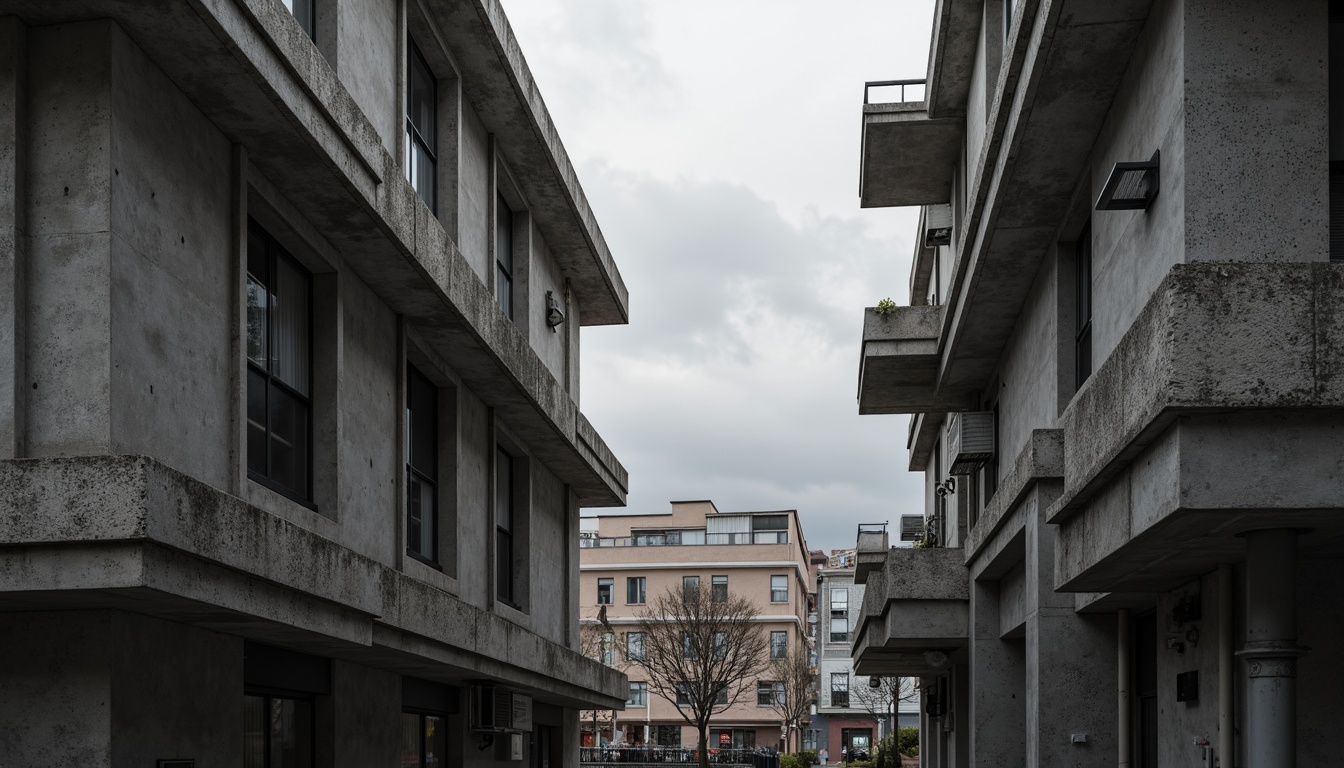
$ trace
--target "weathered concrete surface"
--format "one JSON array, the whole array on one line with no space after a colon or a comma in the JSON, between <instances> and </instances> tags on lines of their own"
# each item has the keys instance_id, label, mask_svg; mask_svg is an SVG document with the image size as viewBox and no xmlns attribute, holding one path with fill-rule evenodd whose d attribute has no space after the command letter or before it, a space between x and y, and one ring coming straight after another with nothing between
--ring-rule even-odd
<instances>
[{"instance_id":1,"label":"weathered concrete surface","mask_svg":"<svg viewBox=\"0 0 1344 768\"><path fill-rule=\"evenodd\" d=\"M966 560L968 565L980 555L987 542L996 534L1011 510L1021 502L1024 494L1043 481L1061 481L1064 474L1064 436L1061 430L1033 430L1030 439L1006 473L1000 478L997 491L981 513L976 524L968 533L965 545ZM1058 483L1048 483L1045 496L1040 501L1045 509L1063 488Z\"/></svg>"},{"instance_id":2,"label":"weathered concrete surface","mask_svg":"<svg viewBox=\"0 0 1344 768\"><path fill-rule=\"evenodd\" d=\"M860 207L884 207L946 203L951 197L951 173L929 173L928 168L950 169L956 164L966 123L958 117L930 118L923 101L915 102L864 105L860 177Z\"/></svg>"},{"instance_id":3,"label":"weathered concrete surface","mask_svg":"<svg viewBox=\"0 0 1344 768\"><path fill-rule=\"evenodd\" d=\"M455 666L463 677L493 677L541 691L560 701L609 707L623 700L627 692L621 675L494 613L490 613L143 457L129 456L7 461L0 464L0 539L9 545L0 555L0 566L10 575L0 607L134 605L137 611L274 642L282 638L295 647L319 653L334 647L355 660L376 661L394 650L433 670L432 661ZM135 596L129 604L115 598Z\"/></svg>"},{"instance_id":4,"label":"weathered concrete surface","mask_svg":"<svg viewBox=\"0 0 1344 768\"><path fill-rule=\"evenodd\" d=\"M945 394L937 390L938 336L944 308L940 306L896 307L890 314L879 314L874 307L866 309L860 361L858 397L860 414L913 413L934 410L967 410L970 398L958 393Z\"/></svg>"},{"instance_id":5,"label":"weathered concrete surface","mask_svg":"<svg viewBox=\"0 0 1344 768\"><path fill-rule=\"evenodd\" d=\"M937 118L961 116L965 113L972 68L975 62L976 44L984 9L983 4L974 0L939 0L935 7L928 73L928 113Z\"/></svg>"},{"instance_id":6,"label":"weathered concrete surface","mask_svg":"<svg viewBox=\"0 0 1344 768\"><path fill-rule=\"evenodd\" d=\"M26 268L28 235L24 202L26 197L27 137L26 29L15 17L0 18L0 359L11 363L0 376L0 460L24 455L26 367L24 363L26 299Z\"/></svg>"},{"instance_id":7,"label":"weathered concrete surface","mask_svg":"<svg viewBox=\"0 0 1344 768\"><path fill-rule=\"evenodd\" d=\"M921 655L926 651L946 652L967 645L969 578L958 548L894 548L889 550L884 567L868 575L860 616L855 632L853 652L858 674L890 674L913 675L930 668L930 662Z\"/></svg>"}]
</instances>

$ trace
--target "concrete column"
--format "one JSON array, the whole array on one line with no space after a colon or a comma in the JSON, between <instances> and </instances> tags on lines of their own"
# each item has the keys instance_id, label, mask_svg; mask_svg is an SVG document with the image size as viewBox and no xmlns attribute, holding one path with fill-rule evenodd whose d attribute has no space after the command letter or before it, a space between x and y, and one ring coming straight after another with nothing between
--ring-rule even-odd
<instances>
[{"instance_id":1,"label":"concrete column","mask_svg":"<svg viewBox=\"0 0 1344 768\"><path fill-rule=\"evenodd\" d=\"M962 725L970 730L968 763L974 768L998 768L1003 765L1024 765L1025 697L1023 691L1023 643L1000 640L999 590L996 582L972 581L970 603L971 626L969 643L970 675L973 681L965 721Z\"/></svg>"},{"instance_id":2,"label":"concrete column","mask_svg":"<svg viewBox=\"0 0 1344 768\"><path fill-rule=\"evenodd\" d=\"M1295 531L1291 529L1272 529L1247 533L1246 590L1246 614L1247 640L1245 648L1237 654L1247 662L1247 712L1243 722L1246 729L1247 768L1292 768L1296 763L1296 660L1304 651L1296 645Z\"/></svg>"},{"instance_id":3,"label":"concrete column","mask_svg":"<svg viewBox=\"0 0 1344 768\"><path fill-rule=\"evenodd\" d=\"M25 257L27 238L25 193L26 141L24 126L26 119L26 29L15 16L0 19L0 361L9 361L9 374L0 377L0 459L24 457L24 385L27 377L24 369Z\"/></svg>"}]
</instances>

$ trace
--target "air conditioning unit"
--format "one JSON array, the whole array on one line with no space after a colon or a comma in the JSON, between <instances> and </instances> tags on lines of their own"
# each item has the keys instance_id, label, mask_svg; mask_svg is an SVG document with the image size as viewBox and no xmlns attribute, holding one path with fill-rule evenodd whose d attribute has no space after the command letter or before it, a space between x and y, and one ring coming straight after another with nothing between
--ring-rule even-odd
<instances>
[{"instance_id":1,"label":"air conditioning unit","mask_svg":"<svg viewBox=\"0 0 1344 768\"><path fill-rule=\"evenodd\" d=\"M470 730L478 732L500 733L509 732L527 732L532 730L532 701L531 697L501 689L491 685L478 685L470 687Z\"/></svg>"},{"instance_id":2,"label":"air conditioning unit","mask_svg":"<svg viewBox=\"0 0 1344 768\"><path fill-rule=\"evenodd\" d=\"M950 204L927 205L924 210L924 246L929 248L939 246L949 245L951 241L952 229L952 216Z\"/></svg>"},{"instance_id":3,"label":"air conditioning unit","mask_svg":"<svg viewBox=\"0 0 1344 768\"><path fill-rule=\"evenodd\" d=\"M900 536L899 540L902 542L913 542L924 534L925 520L923 515L902 515L900 519Z\"/></svg>"},{"instance_id":4,"label":"air conditioning unit","mask_svg":"<svg viewBox=\"0 0 1344 768\"><path fill-rule=\"evenodd\" d=\"M970 474L995 455L995 414L990 412L950 413L947 427L946 452L949 466L948 473L952 475L965 475Z\"/></svg>"}]
</instances>

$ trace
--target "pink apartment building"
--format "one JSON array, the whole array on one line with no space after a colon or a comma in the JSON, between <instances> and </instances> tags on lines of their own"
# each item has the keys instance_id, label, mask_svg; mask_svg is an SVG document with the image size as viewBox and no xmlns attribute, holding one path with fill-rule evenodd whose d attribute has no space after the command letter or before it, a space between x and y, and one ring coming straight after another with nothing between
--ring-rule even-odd
<instances>
[{"instance_id":1,"label":"pink apartment building","mask_svg":"<svg viewBox=\"0 0 1344 768\"><path fill-rule=\"evenodd\" d=\"M612 632L603 650L604 660L627 674L631 691L624 711L614 713L617 739L628 743L694 747L697 733L679 714L675 704L655 695L647 686L646 672L629 658L638 655L641 641L639 613L648 601L669 588L705 585L753 599L759 604L761 625L769 640L767 653L781 656L799 647L810 647L807 619L814 606L815 575L796 510L721 513L710 500L672 502L669 514L607 515L586 520L580 552L580 622L598 626L598 616L604 606ZM727 747L780 746L782 735L780 714L770 705L775 687L768 669L742 693L738 701L711 723L710 744ZM612 734L609 712L599 728L607 738Z\"/></svg>"}]
</instances>

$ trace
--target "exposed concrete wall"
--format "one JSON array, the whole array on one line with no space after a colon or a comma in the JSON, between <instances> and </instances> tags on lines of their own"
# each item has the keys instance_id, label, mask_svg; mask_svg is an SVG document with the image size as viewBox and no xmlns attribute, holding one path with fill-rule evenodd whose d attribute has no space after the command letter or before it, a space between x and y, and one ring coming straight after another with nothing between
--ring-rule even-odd
<instances>
[{"instance_id":1,"label":"exposed concrete wall","mask_svg":"<svg viewBox=\"0 0 1344 768\"><path fill-rule=\"evenodd\" d=\"M1147 160L1155 150L1161 149L1160 193L1147 211L1091 212L1093 288L1092 355L1094 372L1111 353L1172 265L1182 260L1186 231L1186 144L1182 46L1185 33L1184 0L1155 0L1108 116L1101 129L1091 157L1089 211L1117 161Z\"/></svg>"},{"instance_id":2,"label":"exposed concrete wall","mask_svg":"<svg viewBox=\"0 0 1344 768\"><path fill-rule=\"evenodd\" d=\"M25 182L27 167L27 31L16 17L0 18L0 360L9 361L8 371L0 375L0 460L24 456L24 399L28 384L24 361L25 356L27 228Z\"/></svg>"},{"instance_id":3,"label":"exposed concrete wall","mask_svg":"<svg viewBox=\"0 0 1344 768\"><path fill-rule=\"evenodd\" d=\"M333 659L331 673L331 696L320 699L319 721L322 714L329 714L329 720L318 723L331 729L326 733L319 732L319 741L328 741L332 746L332 764L337 768L355 768L385 764L391 755L400 754L401 737L402 683L399 674Z\"/></svg>"},{"instance_id":4,"label":"exposed concrete wall","mask_svg":"<svg viewBox=\"0 0 1344 768\"><path fill-rule=\"evenodd\" d=\"M966 110L965 156L968 160L965 170L966 182L961 188L962 195L967 195L974 182L985 137L988 112L988 101L991 97L988 93L986 66L986 26L982 23L979 28L975 59L972 65L968 99ZM971 240L964 241L969 245ZM958 232L958 239L962 235Z\"/></svg>"},{"instance_id":5,"label":"exposed concrete wall","mask_svg":"<svg viewBox=\"0 0 1344 768\"><path fill-rule=\"evenodd\" d=\"M84 623L106 634L100 639L110 650L112 766L154 765L157 759L188 756L202 764L237 764L243 729L243 662L242 639L121 611L106 613L65 613L70 621Z\"/></svg>"},{"instance_id":6,"label":"exposed concrete wall","mask_svg":"<svg viewBox=\"0 0 1344 768\"><path fill-rule=\"evenodd\" d=\"M1324 0L1283 4L1261 0L1185 0L1184 58L1186 261L1328 261L1328 39L1328 3Z\"/></svg>"},{"instance_id":7,"label":"exposed concrete wall","mask_svg":"<svg viewBox=\"0 0 1344 768\"><path fill-rule=\"evenodd\" d=\"M977 581L972 583L971 596L970 670L972 677L967 723L974 733L968 763L971 768L997 768L1004 765L1025 765L1026 694L1024 643L1021 639L1000 640L1000 587L995 581Z\"/></svg>"},{"instance_id":8,"label":"exposed concrete wall","mask_svg":"<svg viewBox=\"0 0 1344 768\"><path fill-rule=\"evenodd\" d=\"M26 392L26 446L30 456L74 455L106 452L111 449L111 303L110 292L111 168L109 164L112 102L111 23L106 21L29 30L28 101L27 215L30 233L27 284L27 372L33 386Z\"/></svg>"},{"instance_id":9,"label":"exposed concrete wall","mask_svg":"<svg viewBox=\"0 0 1344 768\"><path fill-rule=\"evenodd\" d=\"M373 126L387 151L395 157L401 154L403 116L398 114L398 72L402 66L398 53L397 0L343 0L334 4L337 15L337 75Z\"/></svg>"},{"instance_id":10,"label":"exposed concrete wall","mask_svg":"<svg viewBox=\"0 0 1344 768\"><path fill-rule=\"evenodd\" d=\"M107 614L97 614L101 620L89 621L80 614L65 612L0 614L0 704L0 753L9 765L41 765L56 764L110 766L112 705L110 678L112 649L107 642Z\"/></svg>"},{"instance_id":11,"label":"exposed concrete wall","mask_svg":"<svg viewBox=\"0 0 1344 768\"><path fill-rule=\"evenodd\" d=\"M461 598L475 606L483 608L494 602L492 571L494 544L494 511L491 504L493 481L492 470L494 459L493 427L490 410L470 391L462 389L459 395L460 408L459 425L458 509L459 563L457 574Z\"/></svg>"},{"instance_id":12,"label":"exposed concrete wall","mask_svg":"<svg viewBox=\"0 0 1344 768\"><path fill-rule=\"evenodd\" d=\"M1159 764L1198 763L1200 750L1193 743L1196 738L1206 738L1212 744L1218 744L1218 579L1215 573L1197 577L1182 588L1160 595L1156 607L1157 698L1160 715L1158 730ZM1178 674L1194 671L1199 675L1199 697L1197 701L1180 702L1176 701L1176 679ZM1186 595L1197 600L1201 608L1201 619L1180 624L1172 614L1178 603ZM1243 661L1235 660L1234 680L1244 678ZM1245 721L1245 708L1239 705L1241 728L1250 727ZM1239 634L1234 644L1234 650L1240 650L1243 636ZM1241 599L1233 599L1233 605L1244 605L1244 593ZM1239 616L1233 626L1242 624Z\"/></svg>"},{"instance_id":13,"label":"exposed concrete wall","mask_svg":"<svg viewBox=\"0 0 1344 768\"><path fill-rule=\"evenodd\" d=\"M111 435L113 452L149 455L217 487L228 487L232 474L231 459L231 283L230 184L220 182L231 178L231 144L142 52L115 25L106 32L111 55L112 114L110 144L111 260L109 289L111 305ZM187 440L163 440L169 434L190 435Z\"/></svg>"},{"instance_id":14,"label":"exposed concrete wall","mask_svg":"<svg viewBox=\"0 0 1344 768\"><path fill-rule=\"evenodd\" d=\"M481 280L489 287L494 286L495 272L490 244L493 240L493 229L495 225L490 216L494 206L493 171L494 162L490 150L489 133L470 103L463 99L461 110L460 167L458 178L458 246L463 255Z\"/></svg>"},{"instance_id":15,"label":"exposed concrete wall","mask_svg":"<svg viewBox=\"0 0 1344 768\"><path fill-rule=\"evenodd\" d=\"M566 315L566 324L570 323L566 287L562 271L552 255L535 221L529 221L532 232L531 237L530 266L528 272L529 286L527 316L517 320L528 324L531 345L546 366L559 381L567 382L568 346L567 329L564 323L553 330L547 324L547 312L546 293L550 290Z\"/></svg>"},{"instance_id":16,"label":"exposed concrete wall","mask_svg":"<svg viewBox=\"0 0 1344 768\"><path fill-rule=\"evenodd\" d=\"M565 611L570 605L567 599L569 589L565 580L555 578L555 574L569 572L567 553L570 544L566 487L539 462L531 462L532 472L531 485L530 548L524 555L530 562L529 605L532 631L554 642L566 644L566 627L573 618Z\"/></svg>"},{"instance_id":17,"label":"exposed concrete wall","mask_svg":"<svg viewBox=\"0 0 1344 768\"><path fill-rule=\"evenodd\" d=\"M1057 259L1047 258L1043 263L1003 354L998 391L999 416L996 448L1000 478L1012 469L1012 463L1030 439L1033 430L1052 427L1056 421L1058 373L1058 326Z\"/></svg>"}]
</instances>

